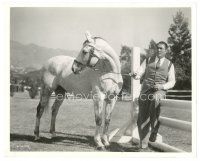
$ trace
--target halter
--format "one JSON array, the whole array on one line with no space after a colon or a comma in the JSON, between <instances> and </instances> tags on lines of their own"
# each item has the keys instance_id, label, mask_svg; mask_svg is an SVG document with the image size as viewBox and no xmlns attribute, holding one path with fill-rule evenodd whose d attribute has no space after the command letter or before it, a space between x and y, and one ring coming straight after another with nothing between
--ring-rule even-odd
<instances>
[{"instance_id":1,"label":"halter","mask_svg":"<svg viewBox=\"0 0 200 161\"><path fill-rule=\"evenodd\" d=\"M76 60L73 61L80 65L89 67L90 68L94 68L99 61L101 59L96 55L94 53L95 50L102 51L96 47L96 46L92 44L88 44L86 45L92 47L89 52L89 57L87 62L86 65ZM91 60L94 56L95 57L98 59L96 63L94 65L90 65Z\"/></svg>"},{"instance_id":2,"label":"halter","mask_svg":"<svg viewBox=\"0 0 200 161\"><path fill-rule=\"evenodd\" d=\"M74 62L84 67L87 66L83 64L75 59Z\"/></svg>"},{"instance_id":3,"label":"halter","mask_svg":"<svg viewBox=\"0 0 200 161\"><path fill-rule=\"evenodd\" d=\"M95 46L88 44L90 45L87 45L92 47L89 53L89 57L87 62L86 65L87 66L91 68L94 68L98 62L99 62L100 58L96 55L94 53L95 50L97 50ZM94 56L95 57L98 59L96 63L96 64L92 65L90 65L91 60Z\"/></svg>"}]
</instances>

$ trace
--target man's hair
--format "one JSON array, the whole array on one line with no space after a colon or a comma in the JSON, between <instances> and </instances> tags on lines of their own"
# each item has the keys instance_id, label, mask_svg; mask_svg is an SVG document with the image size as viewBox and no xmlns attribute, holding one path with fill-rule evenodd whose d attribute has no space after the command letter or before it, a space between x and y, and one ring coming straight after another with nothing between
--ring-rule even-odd
<instances>
[{"instance_id":1,"label":"man's hair","mask_svg":"<svg viewBox=\"0 0 200 161\"><path fill-rule=\"evenodd\" d=\"M161 44L165 46L165 49L168 49L168 46L166 42L162 41L161 41L157 43L157 47L160 43Z\"/></svg>"}]
</instances>

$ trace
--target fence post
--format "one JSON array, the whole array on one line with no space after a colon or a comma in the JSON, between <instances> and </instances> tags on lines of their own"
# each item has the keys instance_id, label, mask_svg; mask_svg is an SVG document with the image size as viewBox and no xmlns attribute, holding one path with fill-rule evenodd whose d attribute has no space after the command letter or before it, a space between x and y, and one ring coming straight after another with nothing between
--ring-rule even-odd
<instances>
[{"instance_id":1,"label":"fence post","mask_svg":"<svg viewBox=\"0 0 200 161\"><path fill-rule=\"evenodd\" d=\"M140 91L140 80L136 80L132 78L131 79L131 106L130 113L131 115L129 120L120 128L118 128L112 131L109 136L109 140L110 140L115 136L117 142L123 143L128 142L132 139L136 137L136 138L140 137L138 136L137 123L138 108L137 110L138 106L136 103L135 99L138 98ZM131 58L131 73L134 73L140 66L140 48L138 47L134 47L133 49L132 47ZM116 136L118 133L119 137Z\"/></svg>"},{"instance_id":2,"label":"fence post","mask_svg":"<svg viewBox=\"0 0 200 161\"><path fill-rule=\"evenodd\" d=\"M137 72L136 71L140 66L140 49L139 47L135 47L132 49L131 58L131 73ZM131 93L133 103L136 97L137 98L139 96L140 90L140 80L131 79Z\"/></svg>"},{"instance_id":3,"label":"fence post","mask_svg":"<svg viewBox=\"0 0 200 161\"><path fill-rule=\"evenodd\" d=\"M128 124L124 133L125 135L128 134L132 136L130 137L134 137L135 133L134 130L138 130L136 129L137 125L137 120L138 110L138 106L136 102L136 97L137 99L140 93L140 80L136 80L132 78L131 79L131 99L132 97L131 106L131 111L130 109L131 114L131 118L129 122L129 126ZM134 47L133 49L132 47L131 60L131 73L133 73L137 71L140 66L140 48L138 47Z\"/></svg>"}]
</instances>

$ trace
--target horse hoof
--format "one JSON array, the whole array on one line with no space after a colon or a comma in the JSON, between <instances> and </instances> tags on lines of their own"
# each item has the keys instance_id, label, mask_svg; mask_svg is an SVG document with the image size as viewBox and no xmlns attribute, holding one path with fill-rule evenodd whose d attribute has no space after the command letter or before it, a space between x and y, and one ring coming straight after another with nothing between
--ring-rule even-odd
<instances>
[{"instance_id":1,"label":"horse hoof","mask_svg":"<svg viewBox=\"0 0 200 161\"><path fill-rule=\"evenodd\" d=\"M111 145L110 144L107 138L108 137L103 137L102 140L102 142L106 148L107 147Z\"/></svg>"},{"instance_id":2,"label":"horse hoof","mask_svg":"<svg viewBox=\"0 0 200 161\"><path fill-rule=\"evenodd\" d=\"M106 140L102 140L102 142L106 148L107 147L110 146L110 143Z\"/></svg>"},{"instance_id":3,"label":"horse hoof","mask_svg":"<svg viewBox=\"0 0 200 161\"><path fill-rule=\"evenodd\" d=\"M37 141L41 138L39 136L35 136L34 140Z\"/></svg>"},{"instance_id":4,"label":"horse hoof","mask_svg":"<svg viewBox=\"0 0 200 161\"><path fill-rule=\"evenodd\" d=\"M103 146L95 148L99 151L106 151L106 148Z\"/></svg>"},{"instance_id":5,"label":"horse hoof","mask_svg":"<svg viewBox=\"0 0 200 161\"><path fill-rule=\"evenodd\" d=\"M107 142L103 142L103 143L105 147L109 147L110 145L111 144Z\"/></svg>"},{"instance_id":6,"label":"horse hoof","mask_svg":"<svg viewBox=\"0 0 200 161\"><path fill-rule=\"evenodd\" d=\"M102 142L100 137L96 137L95 139L94 137L94 141L98 151L98 149L103 149L104 145Z\"/></svg>"},{"instance_id":7,"label":"horse hoof","mask_svg":"<svg viewBox=\"0 0 200 161\"><path fill-rule=\"evenodd\" d=\"M52 133L51 138L52 139L56 138L56 134L54 133Z\"/></svg>"}]
</instances>

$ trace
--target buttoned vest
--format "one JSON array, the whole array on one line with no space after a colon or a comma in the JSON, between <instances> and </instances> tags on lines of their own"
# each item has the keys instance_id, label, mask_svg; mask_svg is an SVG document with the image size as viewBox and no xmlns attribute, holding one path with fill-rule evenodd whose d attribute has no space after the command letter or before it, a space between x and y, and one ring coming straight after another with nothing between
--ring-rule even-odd
<instances>
[{"instance_id":1,"label":"buttoned vest","mask_svg":"<svg viewBox=\"0 0 200 161\"><path fill-rule=\"evenodd\" d=\"M156 57L151 57L149 61L147 61L146 70L145 69L145 74L142 87L142 91L144 92L150 88L154 85L158 84L162 84L166 83L168 78L168 74L170 62L171 61L166 58L165 58L162 64L157 70L156 67L156 63L155 61Z\"/></svg>"}]
</instances>

